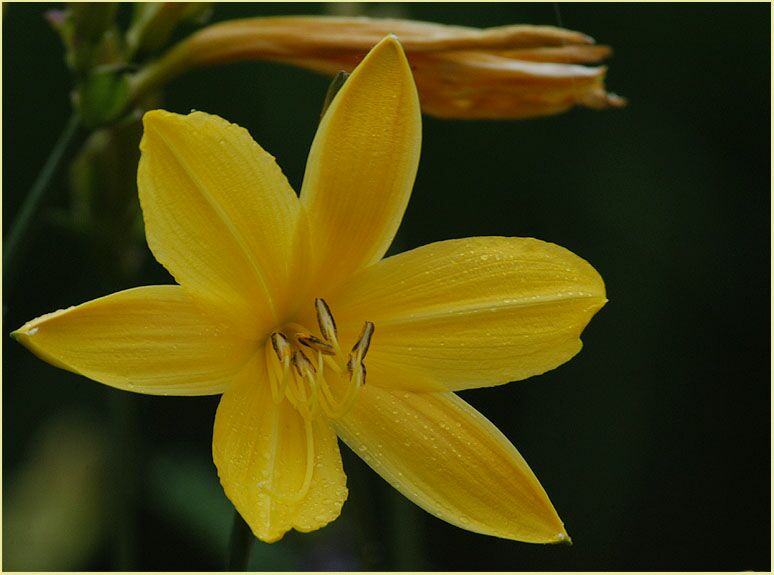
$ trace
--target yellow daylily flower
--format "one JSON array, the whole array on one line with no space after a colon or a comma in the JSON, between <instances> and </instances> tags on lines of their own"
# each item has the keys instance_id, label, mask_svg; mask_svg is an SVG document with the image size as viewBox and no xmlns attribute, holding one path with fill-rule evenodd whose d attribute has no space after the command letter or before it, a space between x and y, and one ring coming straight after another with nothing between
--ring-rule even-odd
<instances>
[{"instance_id":1,"label":"yellow daylily flower","mask_svg":"<svg viewBox=\"0 0 774 575\"><path fill-rule=\"evenodd\" d=\"M296 195L273 159L242 128L200 111L184 116L158 110L146 114L138 181L149 247L179 284L133 288L37 318L13 333L17 339L44 360L116 388L157 395L223 394L215 420L212 454L225 492L258 538L272 543L292 528L305 532L318 529L336 518L348 494L336 436L408 498L436 516L470 531L528 542L567 541L566 531L541 485L517 450L490 422L453 392L464 389L497 385L539 374L564 363L581 349L580 332L606 300L603 280L586 261L558 246L533 239L482 237L439 242L384 259L409 199L418 164L421 130L419 102L409 66L398 40L391 36L380 42L350 76L323 117L311 149L300 196Z\"/></svg>"}]
</instances>

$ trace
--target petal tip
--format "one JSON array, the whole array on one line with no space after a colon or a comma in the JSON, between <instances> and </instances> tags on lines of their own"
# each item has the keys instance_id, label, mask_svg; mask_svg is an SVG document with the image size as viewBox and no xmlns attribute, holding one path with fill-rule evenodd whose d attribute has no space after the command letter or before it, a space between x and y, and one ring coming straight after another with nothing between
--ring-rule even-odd
<instances>
[{"instance_id":1,"label":"petal tip","mask_svg":"<svg viewBox=\"0 0 774 575\"><path fill-rule=\"evenodd\" d=\"M19 328L9 334L11 338L29 348L29 343L31 339L39 330L39 325L43 319L51 315L50 313L28 322Z\"/></svg>"},{"instance_id":2,"label":"petal tip","mask_svg":"<svg viewBox=\"0 0 774 575\"><path fill-rule=\"evenodd\" d=\"M146 112L143 116L143 125L146 130L159 125L173 117L178 115L162 109L154 109Z\"/></svg>"},{"instance_id":3,"label":"petal tip","mask_svg":"<svg viewBox=\"0 0 774 575\"><path fill-rule=\"evenodd\" d=\"M389 33L381 40L378 43L373 50L381 50L388 46L394 49L398 49L402 52L403 50L402 45L397 35L393 33Z\"/></svg>"},{"instance_id":4,"label":"petal tip","mask_svg":"<svg viewBox=\"0 0 774 575\"><path fill-rule=\"evenodd\" d=\"M364 62L370 60L377 60L383 58L393 58L397 60L409 70L409 65L402 45L399 39L395 34L392 33L386 36L373 47L364 60Z\"/></svg>"}]
</instances>

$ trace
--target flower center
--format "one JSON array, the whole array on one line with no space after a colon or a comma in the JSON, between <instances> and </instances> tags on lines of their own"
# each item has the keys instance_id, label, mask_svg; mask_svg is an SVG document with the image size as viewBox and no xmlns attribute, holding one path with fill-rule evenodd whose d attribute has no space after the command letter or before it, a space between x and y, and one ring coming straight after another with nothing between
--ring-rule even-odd
<instances>
[{"instance_id":1,"label":"flower center","mask_svg":"<svg viewBox=\"0 0 774 575\"><path fill-rule=\"evenodd\" d=\"M315 306L320 338L299 324L291 323L271 334L265 348L272 398L276 404L286 398L308 423L321 414L330 419L337 419L346 414L353 404L361 387L365 384L366 372L364 362L374 331L374 323L366 321L359 338L347 355L342 350L339 343L335 321L327 304L322 298L316 298Z\"/></svg>"},{"instance_id":2,"label":"flower center","mask_svg":"<svg viewBox=\"0 0 774 575\"><path fill-rule=\"evenodd\" d=\"M340 346L335 321L326 302L320 298L316 298L315 305L320 338L302 326L292 323L272 333L265 347L266 360L273 401L278 404L286 398L303 417L306 443L306 462L304 479L293 495L280 495L269 485L259 484L258 488L267 495L291 504L301 501L307 494L311 485L315 455L315 449L312 421L321 414L330 419L340 418L349 411L366 379L364 360L374 331L374 323L366 321L358 340L346 357Z\"/></svg>"}]
</instances>

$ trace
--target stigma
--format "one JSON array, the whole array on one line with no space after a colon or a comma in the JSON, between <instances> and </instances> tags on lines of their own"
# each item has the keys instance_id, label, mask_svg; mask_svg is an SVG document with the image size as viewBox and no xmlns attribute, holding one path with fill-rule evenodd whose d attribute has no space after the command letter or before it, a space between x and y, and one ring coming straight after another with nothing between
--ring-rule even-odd
<instances>
[{"instance_id":1,"label":"stigma","mask_svg":"<svg viewBox=\"0 0 774 575\"><path fill-rule=\"evenodd\" d=\"M366 321L358 339L347 354L342 350L338 337L336 323L328 305L321 297L314 300L319 336L294 322L272 333L265 347L268 374L273 401L278 404L286 398L308 423L321 415L329 419L338 419L349 411L366 380L365 357L368 351L374 331L374 323Z\"/></svg>"}]
</instances>

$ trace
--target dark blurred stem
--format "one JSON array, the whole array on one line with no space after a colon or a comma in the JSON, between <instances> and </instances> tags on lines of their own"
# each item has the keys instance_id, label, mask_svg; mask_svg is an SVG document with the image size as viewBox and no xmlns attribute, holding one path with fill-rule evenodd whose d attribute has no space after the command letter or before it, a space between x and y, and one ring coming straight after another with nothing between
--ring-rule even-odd
<instances>
[{"instance_id":1,"label":"dark blurred stem","mask_svg":"<svg viewBox=\"0 0 774 575\"><path fill-rule=\"evenodd\" d=\"M397 491L391 489L390 496L390 503L392 526L391 531L392 535L393 569L397 571L421 571L425 569L424 536L423 528L424 522L421 510Z\"/></svg>"},{"instance_id":2,"label":"dark blurred stem","mask_svg":"<svg viewBox=\"0 0 774 575\"><path fill-rule=\"evenodd\" d=\"M238 512L235 509L230 538L229 548L226 569L229 571L246 571L254 537L249 527Z\"/></svg>"},{"instance_id":3,"label":"dark blurred stem","mask_svg":"<svg viewBox=\"0 0 774 575\"><path fill-rule=\"evenodd\" d=\"M24 198L23 203L5 238L3 249L3 277L6 290L12 274L15 270L24 241L27 237L30 226L38 215L41 206L52 188L51 183L58 172L66 152L73 142L79 130L79 117L74 113L70 118L29 191Z\"/></svg>"},{"instance_id":4,"label":"dark blurred stem","mask_svg":"<svg viewBox=\"0 0 774 575\"><path fill-rule=\"evenodd\" d=\"M347 458L345 465L350 496L351 507L355 526L355 535L361 563L360 570L365 571L385 571L392 569L385 552L385 544L389 542L385 536L385 524L380 518L384 517L382 496L383 485L374 485L372 472L359 458L347 449L342 455ZM381 484L381 477L377 480Z\"/></svg>"},{"instance_id":5,"label":"dark blurred stem","mask_svg":"<svg viewBox=\"0 0 774 575\"><path fill-rule=\"evenodd\" d=\"M110 396L110 405L113 417L115 441L118 456L114 458L114 483L116 490L112 506L112 512L114 519L114 537L113 558L114 570L124 571L137 569L136 560L136 519L138 479L142 471L138 466L137 448L138 450L136 416L135 409L136 398L129 393L123 392L112 392Z\"/></svg>"}]
</instances>

